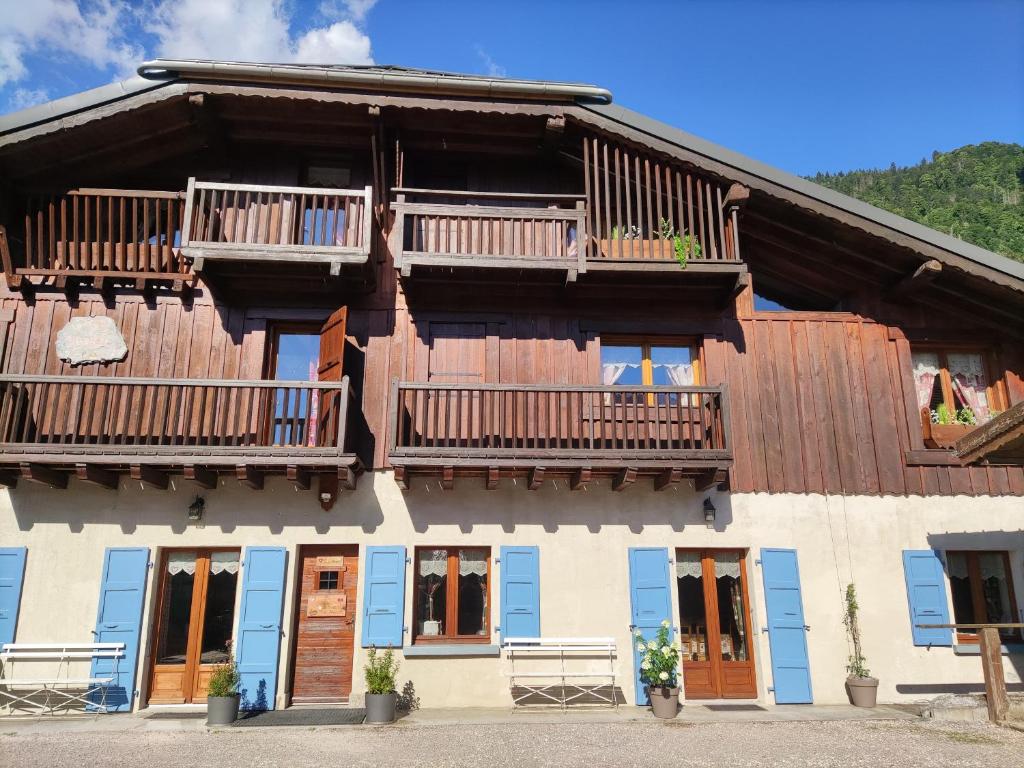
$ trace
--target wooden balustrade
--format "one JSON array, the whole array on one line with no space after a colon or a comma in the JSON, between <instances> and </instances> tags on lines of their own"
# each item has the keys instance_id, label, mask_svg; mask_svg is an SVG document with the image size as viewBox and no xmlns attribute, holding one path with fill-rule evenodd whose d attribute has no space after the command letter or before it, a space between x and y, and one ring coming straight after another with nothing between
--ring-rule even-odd
<instances>
[{"instance_id":1,"label":"wooden balustrade","mask_svg":"<svg viewBox=\"0 0 1024 768\"><path fill-rule=\"evenodd\" d=\"M5 272L10 285L17 285L25 278L37 276L176 278L189 272L179 250L184 213L184 192L100 189L77 189L63 194L32 198L27 202L21 250L9 251L6 242L2 246Z\"/></svg>"},{"instance_id":2,"label":"wooden balustrade","mask_svg":"<svg viewBox=\"0 0 1024 768\"><path fill-rule=\"evenodd\" d=\"M391 207L395 214L393 249L396 266L407 276L413 265L533 268L567 270L571 278L587 268L580 245L586 238L586 214L584 199L578 195L507 193L399 188L395 190L396 200Z\"/></svg>"},{"instance_id":3,"label":"wooden balustrade","mask_svg":"<svg viewBox=\"0 0 1024 768\"><path fill-rule=\"evenodd\" d=\"M724 396L721 387L518 385L471 385L395 382L392 389L392 454L404 456L501 457L606 457L619 459L652 458L676 459L725 458L728 452Z\"/></svg>"},{"instance_id":4,"label":"wooden balustrade","mask_svg":"<svg viewBox=\"0 0 1024 768\"><path fill-rule=\"evenodd\" d=\"M28 447L45 447L53 459L64 449L79 455L90 452L130 456L138 452L187 455L197 448L220 448L228 451L265 449L297 455L306 451L344 453L350 390L347 376L339 382L258 381L126 378L83 376L44 376L0 374L0 444L6 453L20 453Z\"/></svg>"},{"instance_id":5,"label":"wooden balustrade","mask_svg":"<svg viewBox=\"0 0 1024 768\"><path fill-rule=\"evenodd\" d=\"M231 259L249 261L282 261L323 262L338 265L346 261L366 261L370 250L372 218L372 190L370 186L353 190L206 182L189 179L182 251L200 264L203 259Z\"/></svg>"},{"instance_id":6,"label":"wooden balustrade","mask_svg":"<svg viewBox=\"0 0 1024 768\"><path fill-rule=\"evenodd\" d=\"M747 189L735 184L725 190L722 185L683 167L629 147L594 137L584 137L582 150L591 237L586 257L597 260L650 261L677 261L677 244L689 261L739 261L738 207L747 198Z\"/></svg>"}]
</instances>

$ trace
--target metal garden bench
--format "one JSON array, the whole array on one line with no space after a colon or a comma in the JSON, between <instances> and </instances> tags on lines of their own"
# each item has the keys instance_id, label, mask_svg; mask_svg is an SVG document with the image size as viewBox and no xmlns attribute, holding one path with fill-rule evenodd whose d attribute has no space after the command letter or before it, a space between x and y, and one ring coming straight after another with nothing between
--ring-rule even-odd
<instances>
[{"instance_id":1,"label":"metal garden bench","mask_svg":"<svg viewBox=\"0 0 1024 768\"><path fill-rule=\"evenodd\" d=\"M502 645L509 663L507 674L509 678L514 708L531 704L557 704L564 710L572 703L583 703L582 699L591 699L585 703L603 702L613 707L617 706L614 660L616 652L615 638L522 638L506 638ZM589 659L601 661L601 669L594 669L590 663L582 670L572 663ZM608 694L602 692L606 680L608 687ZM585 685L586 680L602 685ZM540 698L539 702L527 702L532 698ZM523 669L524 664L530 664L529 668Z\"/></svg>"},{"instance_id":2,"label":"metal garden bench","mask_svg":"<svg viewBox=\"0 0 1024 768\"><path fill-rule=\"evenodd\" d=\"M17 705L54 712L58 706L71 706L77 702L96 712L108 712L106 699L109 685L117 678L117 664L125 655L125 643L65 643L49 644L15 643L4 644L0 650L0 704L11 711ZM90 661L94 659L113 659L113 674L108 677L88 677L74 678L70 676L70 663ZM57 663L57 673L52 675L14 676L12 672L16 662L47 661Z\"/></svg>"}]
</instances>

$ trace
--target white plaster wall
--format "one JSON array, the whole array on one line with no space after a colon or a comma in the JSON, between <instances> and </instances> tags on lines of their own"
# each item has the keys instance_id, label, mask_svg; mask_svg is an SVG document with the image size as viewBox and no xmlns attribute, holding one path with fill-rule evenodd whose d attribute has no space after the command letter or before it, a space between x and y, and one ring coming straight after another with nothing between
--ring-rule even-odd
<instances>
[{"instance_id":1,"label":"white plaster wall","mask_svg":"<svg viewBox=\"0 0 1024 768\"><path fill-rule=\"evenodd\" d=\"M550 482L534 493L508 480L496 491L485 491L480 480L456 481L456 489L446 493L434 482L415 480L412 491L400 493L388 472L361 477L358 491L344 494L331 512L322 512L313 493L298 491L282 479L268 479L265 491L255 492L226 479L215 491L205 491L206 515L201 525L187 523L185 510L197 491L189 482L176 478L170 491L152 490L126 479L116 493L73 481L65 492L27 483L0 493L0 545L29 547L17 638L21 642L89 641L94 625L104 547L149 546L154 560L160 547L276 545L290 549L277 700L287 697L297 546L326 543L398 545L451 545L490 546L494 558L503 543L540 546L541 632L548 636L615 636L621 648L616 670L627 702L633 701L627 547L635 546L746 548L752 551L748 564L760 699L770 704L770 652L764 626L764 595L756 558L761 547L790 547L798 549L815 702L834 703L846 701L843 685L848 648L841 619L845 584L855 579L860 594L864 647L871 670L881 679L881 701L923 699L959 685L982 686L978 657L955 656L951 648L919 649L912 645L902 563L902 549L1010 549L1018 602L1024 594L1024 500L1013 498L830 497L783 494L713 494L718 513L715 529L706 528L701 509L703 497L685 487L658 493L642 482L619 494L597 481L578 493ZM412 680L423 706L506 706L510 703L505 660L490 658L404 658L399 683ZM152 575L147 589L138 681L145 701L154 585ZM500 624L498 565L491 590L492 626ZM1007 681L1020 682L1024 657L1006 658ZM363 693L361 648L354 667L354 700ZM411 626L412 567L407 568L405 624ZM355 637L360 638L363 584L360 578Z\"/></svg>"}]
</instances>

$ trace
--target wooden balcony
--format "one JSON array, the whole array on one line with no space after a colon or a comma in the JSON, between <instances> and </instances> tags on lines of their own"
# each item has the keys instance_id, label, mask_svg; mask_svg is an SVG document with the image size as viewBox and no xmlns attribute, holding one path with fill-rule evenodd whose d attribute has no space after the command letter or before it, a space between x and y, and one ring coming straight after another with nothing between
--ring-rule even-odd
<instances>
[{"instance_id":1,"label":"wooden balcony","mask_svg":"<svg viewBox=\"0 0 1024 768\"><path fill-rule=\"evenodd\" d=\"M43 285L71 291L86 285L105 291L117 284L130 285L141 290L161 286L179 290L190 286L194 279L179 249L184 213L184 192L79 188L62 194L31 198L28 203L21 232L0 227L0 253L8 286L30 293Z\"/></svg>"},{"instance_id":2,"label":"wooden balcony","mask_svg":"<svg viewBox=\"0 0 1024 768\"><path fill-rule=\"evenodd\" d=\"M169 475L178 474L206 488L216 487L219 475L231 475L253 488L262 489L264 474L284 474L301 488L309 488L313 477L319 477L320 492L335 496L339 487L353 487L361 466L348 441L352 395L347 376L337 382L261 381L24 375L0 375L0 481L11 487L21 479L67 488L69 476L116 490L121 473L160 488L168 487Z\"/></svg>"},{"instance_id":3,"label":"wooden balcony","mask_svg":"<svg viewBox=\"0 0 1024 768\"><path fill-rule=\"evenodd\" d=\"M427 272L441 270L449 272L452 267L494 274L493 270L541 271L557 274L572 282L586 267L583 252L577 245L585 239L586 214L583 196L485 192L399 188L391 207L395 217L392 233L392 249L396 266L403 276L410 276L415 268Z\"/></svg>"},{"instance_id":4,"label":"wooden balcony","mask_svg":"<svg viewBox=\"0 0 1024 768\"><path fill-rule=\"evenodd\" d=\"M496 488L499 477L525 477L527 489L536 489L549 478L566 478L569 488L580 489L591 477L611 477L613 489L621 491L640 477L653 476L655 489L662 490L690 478L699 491L724 482L733 460L728 441L726 394L721 387L518 385L471 385L397 382L392 387L389 456L399 484L406 488L412 475L440 476L443 487L451 488L456 476L485 476L487 489Z\"/></svg>"}]
</instances>

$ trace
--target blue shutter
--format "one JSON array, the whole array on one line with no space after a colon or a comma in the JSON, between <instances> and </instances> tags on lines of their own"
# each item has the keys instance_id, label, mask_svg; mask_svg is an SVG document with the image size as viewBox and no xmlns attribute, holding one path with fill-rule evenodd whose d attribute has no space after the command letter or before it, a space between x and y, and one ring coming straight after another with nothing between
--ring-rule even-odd
<instances>
[{"instance_id":1,"label":"blue shutter","mask_svg":"<svg viewBox=\"0 0 1024 768\"><path fill-rule=\"evenodd\" d=\"M111 677L115 678L106 691L105 704L114 711L130 711L133 704L143 606L149 560L149 548L107 548L105 552L94 640L98 642L120 642L125 644L124 657L120 659L98 658L92 661L90 677Z\"/></svg>"},{"instance_id":2,"label":"blue shutter","mask_svg":"<svg viewBox=\"0 0 1024 768\"><path fill-rule=\"evenodd\" d=\"M913 641L915 646L952 646L952 629L919 629L916 624L950 624L943 565L936 552L929 550L904 550L903 559Z\"/></svg>"},{"instance_id":3,"label":"blue shutter","mask_svg":"<svg viewBox=\"0 0 1024 768\"><path fill-rule=\"evenodd\" d=\"M14 642L21 594L26 556L26 547L12 547L10 548L0 548L0 645Z\"/></svg>"},{"instance_id":4,"label":"blue shutter","mask_svg":"<svg viewBox=\"0 0 1024 768\"><path fill-rule=\"evenodd\" d=\"M764 585L774 694L776 704L812 703L812 694L805 624L796 551L791 549L761 549L762 574Z\"/></svg>"},{"instance_id":5,"label":"blue shutter","mask_svg":"<svg viewBox=\"0 0 1024 768\"><path fill-rule=\"evenodd\" d=\"M286 561L288 556L284 547L246 547L244 555L242 595L235 652L240 676L241 708L249 710L266 710L274 708L281 632Z\"/></svg>"},{"instance_id":6,"label":"blue shutter","mask_svg":"<svg viewBox=\"0 0 1024 768\"><path fill-rule=\"evenodd\" d=\"M501 546L500 551L501 603L501 618L500 635L503 642L506 637L540 637L539 550L537 546Z\"/></svg>"},{"instance_id":7,"label":"blue shutter","mask_svg":"<svg viewBox=\"0 0 1024 768\"><path fill-rule=\"evenodd\" d=\"M366 551L362 637L362 647L403 647L403 633L406 550L404 546L369 546Z\"/></svg>"},{"instance_id":8,"label":"blue shutter","mask_svg":"<svg viewBox=\"0 0 1024 768\"><path fill-rule=\"evenodd\" d=\"M645 641L654 639L664 620L671 621L671 600L668 550L664 548L629 548L629 566L631 605L631 634L639 628ZM637 705L646 705L649 701L646 689L640 678L641 655L636 648L635 634L630 637L634 660L636 701ZM673 634L670 627L670 639Z\"/></svg>"}]
</instances>

